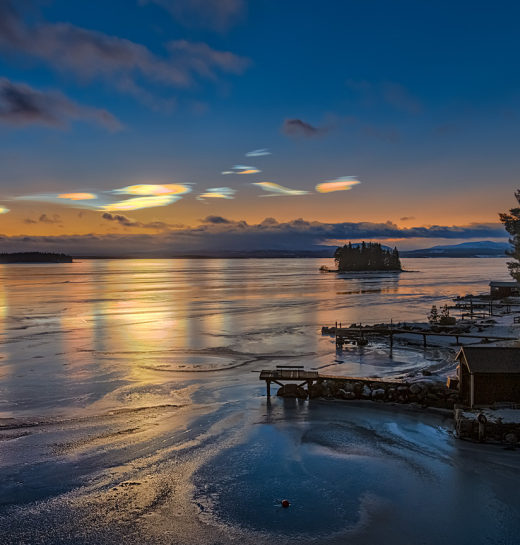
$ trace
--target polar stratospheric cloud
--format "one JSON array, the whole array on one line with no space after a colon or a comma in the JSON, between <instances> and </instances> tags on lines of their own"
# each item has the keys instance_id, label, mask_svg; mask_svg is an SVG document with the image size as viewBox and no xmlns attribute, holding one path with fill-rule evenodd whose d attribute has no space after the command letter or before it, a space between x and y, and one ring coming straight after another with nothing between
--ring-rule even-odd
<instances>
[{"instance_id":1,"label":"polar stratospheric cloud","mask_svg":"<svg viewBox=\"0 0 520 545\"><path fill-rule=\"evenodd\" d=\"M198 196L197 199L213 198L216 199L233 199L236 192L234 189L227 187L219 187L215 188L211 188L207 189L204 193Z\"/></svg>"},{"instance_id":2,"label":"polar stratospheric cloud","mask_svg":"<svg viewBox=\"0 0 520 545\"><path fill-rule=\"evenodd\" d=\"M261 196L294 196L307 195L309 192L305 190L297 190L288 188L272 182L258 182L252 184L258 186L265 191L269 192L269 194Z\"/></svg>"},{"instance_id":3,"label":"polar stratospheric cloud","mask_svg":"<svg viewBox=\"0 0 520 545\"><path fill-rule=\"evenodd\" d=\"M271 155L271 152L267 149L258 149L246 153L245 156L248 157L258 157L262 156Z\"/></svg>"},{"instance_id":4,"label":"polar stratospheric cloud","mask_svg":"<svg viewBox=\"0 0 520 545\"><path fill-rule=\"evenodd\" d=\"M166 206L175 202L181 198L179 195L159 195L157 196L152 196L136 197L100 206L99 209L107 212L118 211L129 211L147 208Z\"/></svg>"},{"instance_id":5,"label":"polar stratospheric cloud","mask_svg":"<svg viewBox=\"0 0 520 545\"><path fill-rule=\"evenodd\" d=\"M62 199L77 201L90 200L97 199L97 195L96 195L92 193L64 193L57 195L57 198Z\"/></svg>"},{"instance_id":6,"label":"polar stratospheric cloud","mask_svg":"<svg viewBox=\"0 0 520 545\"><path fill-rule=\"evenodd\" d=\"M360 181L350 176L342 177L332 180L320 183L315 186L316 191L320 193L326 193L338 191L344 191L352 189L352 187L361 183Z\"/></svg>"},{"instance_id":7,"label":"polar stratospheric cloud","mask_svg":"<svg viewBox=\"0 0 520 545\"><path fill-rule=\"evenodd\" d=\"M189 186L182 184L137 184L114 190L113 193L122 194L148 196L175 195L179 195L187 193L192 190Z\"/></svg>"}]
</instances>

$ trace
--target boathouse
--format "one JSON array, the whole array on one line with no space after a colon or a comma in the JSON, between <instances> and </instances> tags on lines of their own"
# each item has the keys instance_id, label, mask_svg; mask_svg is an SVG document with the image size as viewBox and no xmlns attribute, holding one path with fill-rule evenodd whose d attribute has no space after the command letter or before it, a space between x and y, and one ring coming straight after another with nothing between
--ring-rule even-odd
<instances>
[{"instance_id":1,"label":"boathouse","mask_svg":"<svg viewBox=\"0 0 520 545\"><path fill-rule=\"evenodd\" d=\"M506 402L520 403L520 347L471 347L467 346L460 349L456 357L459 362L457 369L459 384L459 390L461 401L468 406L472 408L476 406L489 406L495 403Z\"/></svg>"},{"instance_id":2,"label":"boathouse","mask_svg":"<svg viewBox=\"0 0 520 545\"><path fill-rule=\"evenodd\" d=\"M492 299L497 299L512 296L520 296L520 284L516 282L495 281L491 281L489 285L490 287L490 295Z\"/></svg>"}]
</instances>

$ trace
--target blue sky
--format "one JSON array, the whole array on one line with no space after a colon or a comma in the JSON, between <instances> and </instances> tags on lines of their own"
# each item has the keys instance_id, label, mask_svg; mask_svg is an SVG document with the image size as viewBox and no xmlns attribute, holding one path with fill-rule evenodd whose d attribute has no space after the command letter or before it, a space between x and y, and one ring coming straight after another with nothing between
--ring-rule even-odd
<instances>
[{"instance_id":1,"label":"blue sky","mask_svg":"<svg viewBox=\"0 0 520 545\"><path fill-rule=\"evenodd\" d=\"M298 218L321 222L392 222L401 227L444 226L497 223L497 213L512 206L520 164L517 151L520 107L517 22L520 9L514 2L403 2L194 0L30 1L0 0L0 179L0 204L11 211L0 216L0 231L10 235L77 234L114 229L133 232L128 225L107 225L100 214L105 201L86 211L79 227L76 202L40 200L36 196L89 191L103 194L135 184L187 184L191 191L169 205L134 211L131 220L172 222L192 227L210 213L255 224L270 216L285 223ZM314 189L318 183L345 177L362 182L348 190L319 195ZM267 200L258 182L279 184L290 191ZM25 221L43 213L60 215L61 223L39 225ZM197 199L209 189L229 187L231 198ZM221 175L236 165L254 166L260 172L244 175ZM247 151L266 148L272 154L245 158Z\"/></svg>"}]
</instances>

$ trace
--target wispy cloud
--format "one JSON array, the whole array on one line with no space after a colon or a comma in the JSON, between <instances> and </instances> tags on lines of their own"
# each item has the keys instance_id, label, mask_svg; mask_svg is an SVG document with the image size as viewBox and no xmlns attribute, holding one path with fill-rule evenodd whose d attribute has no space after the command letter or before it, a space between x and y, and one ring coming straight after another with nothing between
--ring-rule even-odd
<instances>
[{"instance_id":1,"label":"wispy cloud","mask_svg":"<svg viewBox=\"0 0 520 545\"><path fill-rule=\"evenodd\" d=\"M295 196L306 195L310 192L303 190L297 190L288 188L272 182L258 182L252 184L259 187L268 192L268 195L261 195L266 197L285 196Z\"/></svg>"},{"instance_id":2,"label":"wispy cloud","mask_svg":"<svg viewBox=\"0 0 520 545\"><path fill-rule=\"evenodd\" d=\"M344 191L352 189L356 185L362 183L354 177L346 176L347 177L342 177L332 180L320 183L315 186L316 191L320 193L328 193L338 191Z\"/></svg>"},{"instance_id":3,"label":"wispy cloud","mask_svg":"<svg viewBox=\"0 0 520 545\"><path fill-rule=\"evenodd\" d=\"M248 157L257 157L271 155L271 152L267 149L258 149L246 153L245 156Z\"/></svg>"},{"instance_id":4,"label":"wispy cloud","mask_svg":"<svg viewBox=\"0 0 520 545\"><path fill-rule=\"evenodd\" d=\"M30 224L36 224L40 223L49 224L59 224L63 223L61 217L57 214L53 214L52 216L48 216L46 213L40 215L40 217L36 220L34 220L30 218L26 218L23 223Z\"/></svg>"},{"instance_id":5,"label":"wispy cloud","mask_svg":"<svg viewBox=\"0 0 520 545\"><path fill-rule=\"evenodd\" d=\"M120 214L112 214L108 212L102 213L102 218L108 221L116 223L126 228L140 228L160 230L164 230L176 228L181 228L185 226L179 224L171 224L160 221L144 222L137 221Z\"/></svg>"},{"instance_id":6,"label":"wispy cloud","mask_svg":"<svg viewBox=\"0 0 520 545\"><path fill-rule=\"evenodd\" d=\"M233 223L232 221L225 218L221 216L211 215L210 215L205 218L199 221L203 222L201 223L210 224L226 224L228 225Z\"/></svg>"},{"instance_id":7,"label":"wispy cloud","mask_svg":"<svg viewBox=\"0 0 520 545\"><path fill-rule=\"evenodd\" d=\"M177 20L186 26L191 27L204 27L219 30L225 30L238 21L243 13L245 5L243 0L140 0L140 4L145 4L154 3L166 9Z\"/></svg>"},{"instance_id":8,"label":"wispy cloud","mask_svg":"<svg viewBox=\"0 0 520 545\"><path fill-rule=\"evenodd\" d=\"M18 200L23 200L39 202L51 202L70 206L110 212L117 211L129 211L169 205L181 199L183 195L191 191L191 186L184 184L138 184L107 191L100 196L90 193L79 192L55 194L41 194L18 196L13 199ZM131 199L115 200L115 195L132 195Z\"/></svg>"},{"instance_id":9,"label":"wispy cloud","mask_svg":"<svg viewBox=\"0 0 520 545\"><path fill-rule=\"evenodd\" d=\"M207 198L218 199L233 199L236 192L237 191L233 189L228 187L219 187L215 188L209 188L203 193L198 196L197 199L203 199Z\"/></svg>"},{"instance_id":10,"label":"wispy cloud","mask_svg":"<svg viewBox=\"0 0 520 545\"><path fill-rule=\"evenodd\" d=\"M0 47L44 60L56 68L78 76L83 80L102 79L115 86L121 91L130 93L146 103L153 102L153 98L140 83L145 80L169 87L191 87L199 78L216 79L220 73L238 74L243 72L249 64L248 59L227 51L216 50L204 43L194 43L183 40L173 41L166 44L167 55L158 56L143 45L126 39L83 28L67 23L50 23L28 24L11 0L1 0L0 5Z\"/></svg>"},{"instance_id":11,"label":"wispy cloud","mask_svg":"<svg viewBox=\"0 0 520 545\"><path fill-rule=\"evenodd\" d=\"M312 125L299 119L285 119L282 125L281 129L284 134L290 137L299 137L310 138L315 137L321 135L326 132L326 128L319 128Z\"/></svg>"},{"instance_id":12,"label":"wispy cloud","mask_svg":"<svg viewBox=\"0 0 520 545\"><path fill-rule=\"evenodd\" d=\"M405 216L400 218L400 221L410 221L415 220L415 217L413 216Z\"/></svg>"},{"instance_id":13,"label":"wispy cloud","mask_svg":"<svg viewBox=\"0 0 520 545\"><path fill-rule=\"evenodd\" d=\"M226 175L233 174L254 174L259 173L262 171L257 168L253 166L239 165L234 165L231 170L224 171L220 174Z\"/></svg>"},{"instance_id":14,"label":"wispy cloud","mask_svg":"<svg viewBox=\"0 0 520 545\"><path fill-rule=\"evenodd\" d=\"M108 111L81 105L69 99L59 92L43 92L21 83L15 83L5 78L0 78L0 121L19 126L24 125L37 124L55 127L66 127L70 121L77 120L86 121L100 125L111 130L121 129L121 123Z\"/></svg>"},{"instance_id":15,"label":"wispy cloud","mask_svg":"<svg viewBox=\"0 0 520 545\"><path fill-rule=\"evenodd\" d=\"M136 197L100 206L98 209L110 212L115 211L130 211L148 208L166 206L179 200L181 197L177 195L160 195L158 196L150 196Z\"/></svg>"}]
</instances>

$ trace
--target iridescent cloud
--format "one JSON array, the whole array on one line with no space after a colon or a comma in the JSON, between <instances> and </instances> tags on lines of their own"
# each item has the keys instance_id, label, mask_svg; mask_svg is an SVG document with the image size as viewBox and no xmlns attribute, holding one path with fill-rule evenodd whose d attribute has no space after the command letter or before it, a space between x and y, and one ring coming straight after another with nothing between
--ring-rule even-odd
<instances>
[{"instance_id":1,"label":"iridescent cloud","mask_svg":"<svg viewBox=\"0 0 520 545\"><path fill-rule=\"evenodd\" d=\"M96 195L92 193L65 193L57 195L57 198L62 199L66 199L76 201L88 200L92 200L97 198L97 195Z\"/></svg>"},{"instance_id":2,"label":"iridescent cloud","mask_svg":"<svg viewBox=\"0 0 520 545\"><path fill-rule=\"evenodd\" d=\"M180 196L172 194L166 195L146 196L140 197L136 197L100 206L99 209L107 212L120 211L129 211L153 207L166 206L180 199Z\"/></svg>"},{"instance_id":3,"label":"iridescent cloud","mask_svg":"<svg viewBox=\"0 0 520 545\"><path fill-rule=\"evenodd\" d=\"M294 196L305 195L309 193L308 191L304 190L296 190L288 188L272 182L260 182L252 184L260 187L270 194L261 196Z\"/></svg>"},{"instance_id":4,"label":"iridescent cloud","mask_svg":"<svg viewBox=\"0 0 520 545\"><path fill-rule=\"evenodd\" d=\"M248 157L257 157L262 156L271 155L271 152L267 149L258 149L246 153L245 156Z\"/></svg>"},{"instance_id":5,"label":"iridescent cloud","mask_svg":"<svg viewBox=\"0 0 520 545\"><path fill-rule=\"evenodd\" d=\"M177 195L185 194L192 190L189 186L182 184L138 184L114 190L111 192L117 194L123 194L145 196Z\"/></svg>"},{"instance_id":6,"label":"iridescent cloud","mask_svg":"<svg viewBox=\"0 0 520 545\"><path fill-rule=\"evenodd\" d=\"M227 187L219 187L217 188L212 188L208 189L202 194L196 198L200 200L206 198L233 199L236 192L234 189Z\"/></svg>"},{"instance_id":7,"label":"iridescent cloud","mask_svg":"<svg viewBox=\"0 0 520 545\"><path fill-rule=\"evenodd\" d=\"M7 208L3 206L0 206L0 214L4 214L9 212L10 210Z\"/></svg>"},{"instance_id":8,"label":"iridescent cloud","mask_svg":"<svg viewBox=\"0 0 520 545\"><path fill-rule=\"evenodd\" d=\"M234 165L231 170L223 171L221 174L225 175L230 174L254 174L259 173L262 171L253 166L239 165Z\"/></svg>"},{"instance_id":9,"label":"iridescent cloud","mask_svg":"<svg viewBox=\"0 0 520 545\"><path fill-rule=\"evenodd\" d=\"M337 191L343 191L352 189L352 187L361 183L360 181L355 178L351 176L342 177L332 180L320 183L315 186L316 191L320 193L327 193Z\"/></svg>"}]
</instances>

